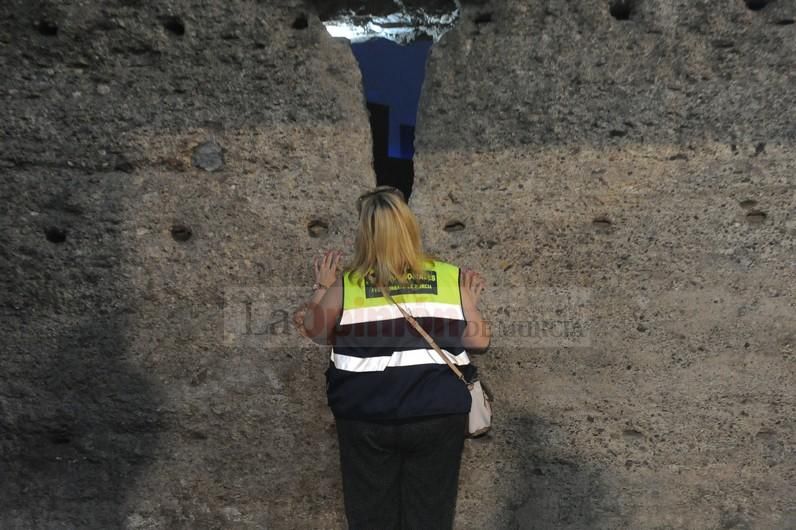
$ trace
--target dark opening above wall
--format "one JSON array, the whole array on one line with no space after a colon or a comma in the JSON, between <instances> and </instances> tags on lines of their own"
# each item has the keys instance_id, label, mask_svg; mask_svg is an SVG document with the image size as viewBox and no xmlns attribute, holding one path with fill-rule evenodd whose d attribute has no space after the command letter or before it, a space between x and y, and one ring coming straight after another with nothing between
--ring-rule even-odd
<instances>
[{"instance_id":1,"label":"dark opening above wall","mask_svg":"<svg viewBox=\"0 0 796 530\"><path fill-rule=\"evenodd\" d=\"M391 185L401 189L406 197L410 198L414 177L414 135L418 103L425 73L426 60L432 44L454 25L459 16L459 4L453 0L377 0L369 2L339 0L328 2L315 2L320 17L331 36L348 39L360 67L371 127L373 151L373 165L378 185Z\"/></svg>"}]
</instances>

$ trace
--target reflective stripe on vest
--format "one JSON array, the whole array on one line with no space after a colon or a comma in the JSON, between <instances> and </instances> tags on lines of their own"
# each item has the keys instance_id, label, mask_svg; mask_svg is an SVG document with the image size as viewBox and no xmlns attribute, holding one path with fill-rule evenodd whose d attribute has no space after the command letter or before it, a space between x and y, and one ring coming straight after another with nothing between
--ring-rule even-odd
<instances>
[{"instance_id":1,"label":"reflective stripe on vest","mask_svg":"<svg viewBox=\"0 0 796 530\"><path fill-rule=\"evenodd\" d=\"M398 351L388 356L366 357L358 357L339 354L332 352L331 359L337 369L354 372L361 372L384 371L387 367L410 366L425 364L446 364L434 349L417 349L411 350ZM470 360L466 352L454 355L443 349L444 353L452 363L460 365L469 364Z\"/></svg>"}]
</instances>

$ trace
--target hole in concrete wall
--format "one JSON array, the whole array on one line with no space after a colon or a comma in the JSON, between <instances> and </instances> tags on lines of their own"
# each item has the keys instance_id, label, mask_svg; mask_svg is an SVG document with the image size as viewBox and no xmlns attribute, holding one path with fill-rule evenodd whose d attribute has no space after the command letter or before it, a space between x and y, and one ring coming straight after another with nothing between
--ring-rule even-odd
<instances>
[{"instance_id":1,"label":"hole in concrete wall","mask_svg":"<svg viewBox=\"0 0 796 530\"><path fill-rule=\"evenodd\" d=\"M116 161L114 168L115 170L127 173L131 173L135 170L133 163L129 160L123 156Z\"/></svg>"},{"instance_id":2,"label":"hole in concrete wall","mask_svg":"<svg viewBox=\"0 0 796 530\"><path fill-rule=\"evenodd\" d=\"M170 231L172 238L176 241L181 242L185 242L189 240L192 236L192 230L188 227L184 225L180 224L176 224L171 227Z\"/></svg>"},{"instance_id":3,"label":"hole in concrete wall","mask_svg":"<svg viewBox=\"0 0 796 530\"><path fill-rule=\"evenodd\" d=\"M609 231L612 226L612 221L606 216L598 216L593 219L592 224L598 231Z\"/></svg>"},{"instance_id":4,"label":"hole in concrete wall","mask_svg":"<svg viewBox=\"0 0 796 530\"><path fill-rule=\"evenodd\" d=\"M750 223L755 224L759 224L763 222L768 215L763 211L757 210L751 210L746 214L746 218Z\"/></svg>"},{"instance_id":5,"label":"hole in concrete wall","mask_svg":"<svg viewBox=\"0 0 796 530\"><path fill-rule=\"evenodd\" d=\"M58 26L54 22L47 20L40 20L35 23L35 26L39 33L46 36L56 36L58 32Z\"/></svg>"},{"instance_id":6,"label":"hole in concrete wall","mask_svg":"<svg viewBox=\"0 0 796 530\"><path fill-rule=\"evenodd\" d=\"M616 20L629 20L635 9L635 0L612 0L609 6L609 12Z\"/></svg>"},{"instance_id":7,"label":"hole in concrete wall","mask_svg":"<svg viewBox=\"0 0 796 530\"><path fill-rule=\"evenodd\" d=\"M492 13L488 12L487 12L477 15L474 19L474 23L480 25L480 24L484 24L492 22Z\"/></svg>"},{"instance_id":8,"label":"hole in concrete wall","mask_svg":"<svg viewBox=\"0 0 796 530\"><path fill-rule=\"evenodd\" d=\"M713 41L712 42L713 46L720 49L728 49L734 47L734 43L732 40L726 39L717 39Z\"/></svg>"},{"instance_id":9,"label":"hole in concrete wall","mask_svg":"<svg viewBox=\"0 0 796 530\"><path fill-rule=\"evenodd\" d=\"M65 230L54 226L50 226L45 229L45 236L48 241L59 244L65 242L67 234Z\"/></svg>"},{"instance_id":10,"label":"hole in concrete wall","mask_svg":"<svg viewBox=\"0 0 796 530\"><path fill-rule=\"evenodd\" d=\"M451 220L446 223L443 228L447 232L454 232L461 231L465 229L465 225L462 221L456 220Z\"/></svg>"},{"instance_id":11,"label":"hole in concrete wall","mask_svg":"<svg viewBox=\"0 0 796 530\"><path fill-rule=\"evenodd\" d=\"M623 437L633 439L643 439L644 435L639 431L634 429L624 429L622 433Z\"/></svg>"},{"instance_id":12,"label":"hole in concrete wall","mask_svg":"<svg viewBox=\"0 0 796 530\"><path fill-rule=\"evenodd\" d=\"M61 445L71 443L72 435L68 429L64 428L55 430L50 433L50 440L52 444Z\"/></svg>"},{"instance_id":13,"label":"hole in concrete wall","mask_svg":"<svg viewBox=\"0 0 796 530\"><path fill-rule=\"evenodd\" d=\"M170 33L179 36L185 35L185 25L181 18L176 16L170 16L164 18L162 22L165 29Z\"/></svg>"},{"instance_id":14,"label":"hole in concrete wall","mask_svg":"<svg viewBox=\"0 0 796 530\"><path fill-rule=\"evenodd\" d=\"M745 209L752 208L757 205L757 201L753 199L746 199L741 201L740 201L739 205L743 208Z\"/></svg>"},{"instance_id":15,"label":"hole in concrete wall","mask_svg":"<svg viewBox=\"0 0 796 530\"><path fill-rule=\"evenodd\" d=\"M770 0L744 0L748 8L755 11L761 10L766 7Z\"/></svg>"},{"instance_id":16,"label":"hole in concrete wall","mask_svg":"<svg viewBox=\"0 0 796 530\"><path fill-rule=\"evenodd\" d=\"M320 219L314 219L309 221L307 228L310 237L316 238L321 237L327 234L329 228L328 223Z\"/></svg>"},{"instance_id":17,"label":"hole in concrete wall","mask_svg":"<svg viewBox=\"0 0 796 530\"><path fill-rule=\"evenodd\" d=\"M307 28L309 24L307 15L303 13L296 17L291 26L293 29L297 29L299 30Z\"/></svg>"},{"instance_id":18,"label":"hole in concrete wall","mask_svg":"<svg viewBox=\"0 0 796 530\"><path fill-rule=\"evenodd\" d=\"M776 25L784 26L787 25L793 25L794 23L794 19L782 19L775 22Z\"/></svg>"},{"instance_id":19,"label":"hole in concrete wall","mask_svg":"<svg viewBox=\"0 0 796 530\"><path fill-rule=\"evenodd\" d=\"M491 240L481 239L475 244L480 248L490 250L498 244L498 242L494 240Z\"/></svg>"},{"instance_id":20,"label":"hole in concrete wall","mask_svg":"<svg viewBox=\"0 0 796 530\"><path fill-rule=\"evenodd\" d=\"M389 185L399 188L408 200L411 195L414 178L414 144L417 109L425 73L425 67L431 46L453 26L459 15L457 3L453 0L382 1L316 0L315 6L325 26L331 35L348 39L360 67L372 134L373 164L378 185Z\"/></svg>"}]
</instances>

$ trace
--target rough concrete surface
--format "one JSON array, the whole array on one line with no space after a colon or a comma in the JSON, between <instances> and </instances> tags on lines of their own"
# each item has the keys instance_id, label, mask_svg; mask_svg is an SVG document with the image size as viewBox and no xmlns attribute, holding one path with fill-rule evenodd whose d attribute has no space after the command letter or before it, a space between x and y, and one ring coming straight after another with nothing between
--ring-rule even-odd
<instances>
[{"instance_id":1,"label":"rough concrete surface","mask_svg":"<svg viewBox=\"0 0 796 530\"><path fill-rule=\"evenodd\" d=\"M413 199L430 251L488 276L484 311L495 327L493 347L476 361L497 396L495 426L489 437L466 443L456 527L464 529L787 529L796 527L796 370L794 358L796 303L796 2L744 2L639 0L611 15L611 1L540 2L463 2L460 23L432 48L418 115ZM369 126L358 68L347 43L327 36L313 5L294 1L5 1L0 6L1 124L0 334L0 529L344 528L334 421L326 406L323 375L328 352L286 331L282 317L309 293L311 257L321 248L349 245L355 224L354 198L373 183ZM526 328L550 322L571 326L572 337Z\"/></svg>"}]
</instances>

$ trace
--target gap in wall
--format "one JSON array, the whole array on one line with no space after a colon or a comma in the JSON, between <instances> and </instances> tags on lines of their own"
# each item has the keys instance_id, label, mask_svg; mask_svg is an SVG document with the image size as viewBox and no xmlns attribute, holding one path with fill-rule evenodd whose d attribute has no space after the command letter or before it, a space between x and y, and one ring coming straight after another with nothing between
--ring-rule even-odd
<instances>
[{"instance_id":1,"label":"gap in wall","mask_svg":"<svg viewBox=\"0 0 796 530\"><path fill-rule=\"evenodd\" d=\"M332 9L328 4L320 12L321 19L331 35L349 40L362 74L363 89L369 114L372 135L373 165L378 185L389 185L400 189L408 200L411 195L414 178L413 160L416 117L425 71L426 62L432 45L454 25L459 15L459 4L452 0L427 0L423 2L342 2Z\"/></svg>"}]
</instances>

